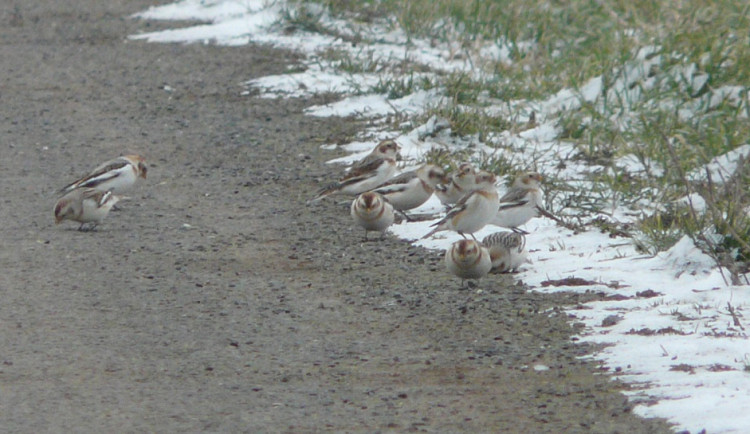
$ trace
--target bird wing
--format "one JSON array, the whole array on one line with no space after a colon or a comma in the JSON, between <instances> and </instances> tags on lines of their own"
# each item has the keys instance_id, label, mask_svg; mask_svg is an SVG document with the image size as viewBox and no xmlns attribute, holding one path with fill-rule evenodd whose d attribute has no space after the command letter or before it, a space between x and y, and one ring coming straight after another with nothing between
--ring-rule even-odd
<instances>
[{"instance_id":1,"label":"bird wing","mask_svg":"<svg viewBox=\"0 0 750 434\"><path fill-rule=\"evenodd\" d=\"M69 191L75 188L85 188L94 187L102 183L123 175L123 169L130 164L128 161L116 160L105 164L98 167L88 175L62 188L59 192L64 192Z\"/></svg>"},{"instance_id":2,"label":"bird wing","mask_svg":"<svg viewBox=\"0 0 750 434\"><path fill-rule=\"evenodd\" d=\"M101 207L108 200L112 193L111 191L101 191L91 188L86 188L81 191L81 203L85 200L92 200L97 203L97 207Z\"/></svg>"},{"instance_id":3,"label":"bird wing","mask_svg":"<svg viewBox=\"0 0 750 434\"><path fill-rule=\"evenodd\" d=\"M390 194L399 193L406 191L409 187L407 183L393 184L388 183L378 187L371 191L373 191L385 196Z\"/></svg>"},{"instance_id":4,"label":"bird wing","mask_svg":"<svg viewBox=\"0 0 750 434\"><path fill-rule=\"evenodd\" d=\"M347 183L351 179L356 178L357 181L371 177L376 173L378 168L383 164L385 164L385 159L379 157L372 160L367 164L363 165L356 165L352 167L350 171L345 174L340 180L341 183Z\"/></svg>"},{"instance_id":5,"label":"bird wing","mask_svg":"<svg viewBox=\"0 0 750 434\"><path fill-rule=\"evenodd\" d=\"M409 189L412 180L417 179L416 173L412 171L400 174L396 177L391 179L372 190L384 195L403 192Z\"/></svg>"},{"instance_id":6,"label":"bird wing","mask_svg":"<svg viewBox=\"0 0 750 434\"><path fill-rule=\"evenodd\" d=\"M516 207L526 205L529 201L529 189L510 189L504 196L499 199L499 210L502 210Z\"/></svg>"},{"instance_id":7,"label":"bird wing","mask_svg":"<svg viewBox=\"0 0 750 434\"><path fill-rule=\"evenodd\" d=\"M413 179L417 178L416 171L409 171L402 173L384 183L377 188L379 189L383 187L390 186L404 185L408 183Z\"/></svg>"},{"instance_id":8,"label":"bird wing","mask_svg":"<svg viewBox=\"0 0 750 434\"><path fill-rule=\"evenodd\" d=\"M451 219L457 215L461 212L467 208L467 202L470 197L473 197L476 192L471 192L460 199L448 212L444 218L430 226L437 226Z\"/></svg>"},{"instance_id":9,"label":"bird wing","mask_svg":"<svg viewBox=\"0 0 750 434\"><path fill-rule=\"evenodd\" d=\"M369 165L375 161L383 159L383 155L375 152L369 154L361 160L354 163L351 167L350 171L354 171Z\"/></svg>"}]
</instances>

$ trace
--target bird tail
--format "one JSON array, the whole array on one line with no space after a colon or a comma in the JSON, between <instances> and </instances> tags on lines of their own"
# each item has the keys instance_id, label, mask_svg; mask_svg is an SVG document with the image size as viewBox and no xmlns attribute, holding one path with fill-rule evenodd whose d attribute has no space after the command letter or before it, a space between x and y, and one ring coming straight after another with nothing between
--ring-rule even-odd
<instances>
[{"instance_id":1,"label":"bird tail","mask_svg":"<svg viewBox=\"0 0 750 434\"><path fill-rule=\"evenodd\" d=\"M60 196L64 195L70 192L75 189L78 185L78 180L74 182L69 184L63 187L57 191L57 195Z\"/></svg>"},{"instance_id":2,"label":"bird tail","mask_svg":"<svg viewBox=\"0 0 750 434\"><path fill-rule=\"evenodd\" d=\"M435 227L435 228L419 239L425 239L431 236L440 230L439 227Z\"/></svg>"},{"instance_id":3,"label":"bird tail","mask_svg":"<svg viewBox=\"0 0 750 434\"><path fill-rule=\"evenodd\" d=\"M342 183L336 182L327 185L321 188L317 191L315 197L309 201L311 202L316 202L328 196L333 194L340 189Z\"/></svg>"}]
</instances>

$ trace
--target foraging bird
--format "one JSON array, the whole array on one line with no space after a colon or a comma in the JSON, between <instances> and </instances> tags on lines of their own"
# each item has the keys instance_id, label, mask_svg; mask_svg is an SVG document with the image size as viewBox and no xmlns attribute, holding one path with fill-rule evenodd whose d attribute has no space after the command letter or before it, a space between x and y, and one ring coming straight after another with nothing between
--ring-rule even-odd
<instances>
[{"instance_id":1,"label":"foraging bird","mask_svg":"<svg viewBox=\"0 0 750 434\"><path fill-rule=\"evenodd\" d=\"M453 172L449 180L444 184L439 184L436 188L435 194L443 205L449 206L455 204L465 195L470 192L475 184L475 178L476 172L473 166L469 163L462 163L457 170Z\"/></svg>"},{"instance_id":2,"label":"foraging bird","mask_svg":"<svg viewBox=\"0 0 750 434\"><path fill-rule=\"evenodd\" d=\"M108 161L102 164L85 176L67 185L58 192L64 194L78 188L93 188L102 192L111 191L121 193L128 190L134 186L139 177L146 179L147 175L147 167L145 163L145 159L139 155L132 154L119 157Z\"/></svg>"},{"instance_id":3,"label":"foraging bird","mask_svg":"<svg viewBox=\"0 0 750 434\"><path fill-rule=\"evenodd\" d=\"M105 192L92 188L77 188L60 198L57 202L54 208L55 223L58 224L65 220L80 222L79 231L90 230L94 229L108 214L114 205L123 198L115 195L110 191ZM83 228L88 223L92 223L88 229Z\"/></svg>"},{"instance_id":4,"label":"foraging bird","mask_svg":"<svg viewBox=\"0 0 750 434\"><path fill-rule=\"evenodd\" d=\"M467 239L463 239L453 243L446 251L445 256L445 263L448 270L453 274L462 279L462 287L464 279L477 279L487 275L491 268L492 264L488 250L475 240Z\"/></svg>"},{"instance_id":5,"label":"foraging bird","mask_svg":"<svg viewBox=\"0 0 750 434\"><path fill-rule=\"evenodd\" d=\"M496 215L498 196L495 186L496 179L494 175L485 171L480 171L476 176L473 191L462 198L447 214L443 219L431 225L436 228L421 238L426 238L440 231L452 230L457 232L465 239L465 233L470 234L475 239L473 233L481 229Z\"/></svg>"},{"instance_id":6,"label":"foraging bird","mask_svg":"<svg viewBox=\"0 0 750 434\"><path fill-rule=\"evenodd\" d=\"M350 213L356 224L357 224L365 229L365 241L368 240L367 235L368 231L377 231L381 232L381 240L384 236L384 232L394 221L394 214L393 207L379 193L373 192L366 192L359 195L351 204Z\"/></svg>"},{"instance_id":7,"label":"foraging bird","mask_svg":"<svg viewBox=\"0 0 750 434\"><path fill-rule=\"evenodd\" d=\"M543 208L543 199L541 187L542 176L538 173L534 172L528 172L518 177L513 184L507 193L499 199L499 206L495 217L491 220L490 224L511 229L515 232L527 233L517 227L526 223L532 218L538 216L538 208Z\"/></svg>"},{"instance_id":8,"label":"foraging bird","mask_svg":"<svg viewBox=\"0 0 750 434\"><path fill-rule=\"evenodd\" d=\"M396 170L396 160L400 147L394 140L385 140L376 146L365 158L354 164L346 174L338 181L328 185L318 190L315 197L312 201L317 201L334 194L339 194L356 195L375 188L385 182L392 177Z\"/></svg>"},{"instance_id":9,"label":"foraging bird","mask_svg":"<svg viewBox=\"0 0 750 434\"><path fill-rule=\"evenodd\" d=\"M521 233L506 231L492 233L482 240L482 244L489 252L493 270L502 273L514 271L526 260L528 253L525 246L526 242L525 236Z\"/></svg>"},{"instance_id":10,"label":"foraging bird","mask_svg":"<svg viewBox=\"0 0 750 434\"><path fill-rule=\"evenodd\" d=\"M409 220L409 218L404 212L418 207L425 203L433 193L436 185L445 180L445 172L440 168L430 164L426 164L414 171L406 172L388 181L372 191L379 193L392 205L393 209L400 212Z\"/></svg>"}]
</instances>

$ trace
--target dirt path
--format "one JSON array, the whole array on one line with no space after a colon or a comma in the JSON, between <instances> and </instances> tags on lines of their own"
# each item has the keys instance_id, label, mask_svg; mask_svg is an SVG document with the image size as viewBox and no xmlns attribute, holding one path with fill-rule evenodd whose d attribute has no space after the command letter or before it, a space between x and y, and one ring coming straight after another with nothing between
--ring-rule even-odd
<instances>
[{"instance_id":1,"label":"dirt path","mask_svg":"<svg viewBox=\"0 0 750 434\"><path fill-rule=\"evenodd\" d=\"M123 2L19 0L0 7L0 190L2 194L0 249L0 432L213 432L308 431L668 432L665 423L635 418L614 384L578 358L587 349L570 343L571 327L555 306L577 303L575 297L530 295L506 277L493 277L482 283L483 293L457 290L458 282L444 272L439 256L390 237L382 243L360 243L361 232L352 227L345 207L330 200L311 207L304 204L321 180L329 180L337 169L323 164L332 155L319 149L321 143L346 139L358 127L350 120L305 118L300 111L312 101L271 101L239 96L243 80L282 71L295 55L255 46L226 48L204 45L154 45L126 40L127 35L161 26L126 18L153 3L145 0ZM55 190L100 162L127 151L143 153L150 163L149 179L95 233L78 233L74 224L55 226L51 214Z\"/></svg>"}]
</instances>

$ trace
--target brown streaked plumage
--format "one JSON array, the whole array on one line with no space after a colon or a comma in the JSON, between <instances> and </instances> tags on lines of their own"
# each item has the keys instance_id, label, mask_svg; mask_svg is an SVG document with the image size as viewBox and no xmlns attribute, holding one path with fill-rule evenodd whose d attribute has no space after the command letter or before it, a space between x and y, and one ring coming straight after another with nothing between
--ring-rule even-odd
<instances>
[{"instance_id":1,"label":"brown streaked plumage","mask_svg":"<svg viewBox=\"0 0 750 434\"><path fill-rule=\"evenodd\" d=\"M482 244L488 249L494 271L503 273L516 270L526 259L528 252L525 247L526 243L526 239L524 235L518 232L504 231L493 233L487 236L482 240Z\"/></svg>"},{"instance_id":2,"label":"brown streaked plumage","mask_svg":"<svg viewBox=\"0 0 750 434\"><path fill-rule=\"evenodd\" d=\"M120 193L129 190L136 182L140 178L146 179L148 170L143 157L135 154L130 154L113 159L106 162L97 167L85 176L67 185L60 190L60 193L67 193L77 188L92 188L102 191L114 191Z\"/></svg>"},{"instance_id":3,"label":"brown streaked plumage","mask_svg":"<svg viewBox=\"0 0 750 434\"><path fill-rule=\"evenodd\" d=\"M368 231L377 231L381 232L381 240L384 236L384 232L394 221L394 214L393 207L378 193L370 191L360 194L352 203L350 209L350 213L356 224L365 229L365 241L368 241Z\"/></svg>"},{"instance_id":4,"label":"brown streaked plumage","mask_svg":"<svg viewBox=\"0 0 750 434\"><path fill-rule=\"evenodd\" d=\"M543 208L543 200L541 187L542 177L538 172L528 172L516 178L513 184L506 194L499 199L499 204L497 213L490 223L490 224L511 229L515 232L526 233L517 227L526 223L532 218L538 216L538 208Z\"/></svg>"},{"instance_id":5,"label":"brown streaked plumage","mask_svg":"<svg viewBox=\"0 0 750 434\"><path fill-rule=\"evenodd\" d=\"M462 287L464 279L477 279L487 275L492 266L488 250L475 240L469 239L463 239L453 243L450 248L446 250L445 257L446 268L453 274L462 279Z\"/></svg>"},{"instance_id":6,"label":"brown streaked plumage","mask_svg":"<svg viewBox=\"0 0 750 434\"><path fill-rule=\"evenodd\" d=\"M452 230L458 232L463 238L467 232L474 238L473 233L483 228L496 214L498 196L494 185L496 180L494 175L485 171L480 171L475 178L475 185L472 192L463 197L448 213L444 218L431 225L436 228L421 238L426 238L440 231Z\"/></svg>"},{"instance_id":7,"label":"brown streaked plumage","mask_svg":"<svg viewBox=\"0 0 750 434\"><path fill-rule=\"evenodd\" d=\"M54 208L55 223L58 224L65 220L75 221L81 223L79 230L83 231L85 226L88 222L92 224L88 229L92 229L98 225L104 219L115 204L122 198L113 194L111 191L100 191L93 188L81 188L73 190L62 197L58 200Z\"/></svg>"},{"instance_id":8,"label":"brown streaked plumage","mask_svg":"<svg viewBox=\"0 0 750 434\"><path fill-rule=\"evenodd\" d=\"M442 169L434 165L426 164L416 170L403 173L391 179L372 191L379 193L393 206L394 210L401 212L408 220L409 218L403 211L411 210L420 206L426 202L433 193L436 185L445 179L445 175Z\"/></svg>"},{"instance_id":9,"label":"brown streaked plumage","mask_svg":"<svg viewBox=\"0 0 750 434\"><path fill-rule=\"evenodd\" d=\"M334 194L339 194L356 195L375 188L392 177L396 170L396 158L400 149L399 145L394 140L385 140L377 145L367 156L352 166L349 171L336 182L325 186L317 191L316 195L313 202Z\"/></svg>"},{"instance_id":10,"label":"brown streaked plumage","mask_svg":"<svg viewBox=\"0 0 750 434\"><path fill-rule=\"evenodd\" d=\"M474 187L476 171L470 163L461 163L458 167L443 184L436 186L435 193L438 198L444 205L449 206L458 202L462 197L471 192Z\"/></svg>"}]
</instances>

